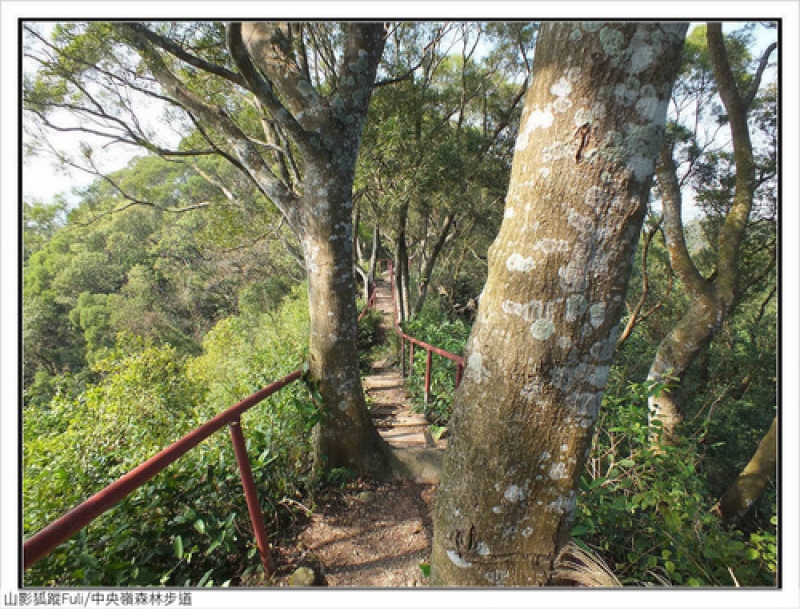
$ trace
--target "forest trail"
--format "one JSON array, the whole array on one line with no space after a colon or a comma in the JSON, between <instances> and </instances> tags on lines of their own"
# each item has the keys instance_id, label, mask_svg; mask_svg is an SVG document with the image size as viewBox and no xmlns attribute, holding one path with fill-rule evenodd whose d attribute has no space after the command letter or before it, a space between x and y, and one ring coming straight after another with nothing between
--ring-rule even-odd
<instances>
[{"instance_id":1,"label":"forest trail","mask_svg":"<svg viewBox=\"0 0 800 609\"><path fill-rule=\"evenodd\" d=\"M376 428L408 471L408 478L389 481L357 481L341 489L332 489L320 497L310 521L298 539L305 556L301 563L321 567L326 585L334 587L383 588L425 586L425 578L419 565L429 562L433 531L433 505L444 442L434 442L424 415L415 413L405 394L402 374L388 357L375 363L371 373L362 380ZM386 338L393 330L393 310L390 284L384 279L376 281L376 308L383 313L382 330Z\"/></svg>"},{"instance_id":2,"label":"forest trail","mask_svg":"<svg viewBox=\"0 0 800 609\"><path fill-rule=\"evenodd\" d=\"M375 363L371 374L363 378L363 384L370 406L370 411L377 429L386 442L395 449L422 448L436 448L437 446L428 430L428 422L423 414L415 413L405 394L401 371L386 358ZM388 336L393 330L394 318L391 287L385 279L380 278L376 281L375 290L376 297L375 308L383 314L381 328L384 336Z\"/></svg>"}]
</instances>

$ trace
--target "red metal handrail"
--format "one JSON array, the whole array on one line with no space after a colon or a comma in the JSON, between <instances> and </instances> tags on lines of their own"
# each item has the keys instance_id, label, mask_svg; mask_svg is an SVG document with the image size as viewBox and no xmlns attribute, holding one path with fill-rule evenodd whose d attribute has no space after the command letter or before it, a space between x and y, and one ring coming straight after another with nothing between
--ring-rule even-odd
<instances>
[{"instance_id":1,"label":"red metal handrail","mask_svg":"<svg viewBox=\"0 0 800 609\"><path fill-rule=\"evenodd\" d=\"M405 342L409 342L409 367L413 372L414 344L423 348L427 351L424 387L424 401L428 403L430 391L432 359L431 353L435 353L440 356L456 363L456 370L455 389L459 386L462 378L465 361L463 357L435 346L409 335L403 331L399 324L397 313L397 306L395 288L393 260L388 260L388 269L391 281L391 289L394 314L394 328L396 333L400 337L401 359L405 360Z\"/></svg>"},{"instance_id":2,"label":"red metal handrail","mask_svg":"<svg viewBox=\"0 0 800 609\"><path fill-rule=\"evenodd\" d=\"M95 519L110 509L199 444L226 425L229 427L247 504L261 561L267 576L273 572L274 566L255 484L241 426L241 415L248 410L286 386L302 377L303 371L299 369L253 394L219 414L158 453L33 535L23 542L23 567L25 571ZM397 322L392 260L388 260L388 266L392 281L392 297L395 314L394 327L401 339L401 348L404 352L404 341L408 341L413 363L413 344L419 345L428 351L426 368L425 397L427 402L430 387L431 352L454 361L457 365L456 388L460 382L464 365L464 358L419 340L403 332ZM376 293L372 284L366 305L359 316L359 320L365 315L367 310L375 305Z\"/></svg>"},{"instance_id":3,"label":"red metal handrail","mask_svg":"<svg viewBox=\"0 0 800 609\"><path fill-rule=\"evenodd\" d=\"M302 377L303 371L299 369L262 389L229 408L167 447L26 540L23 545L24 566L26 570L99 516L111 508L193 448L226 425L230 426L232 439L261 560L267 575L271 574L273 565L256 489L240 426L240 418L242 414L266 398Z\"/></svg>"}]
</instances>

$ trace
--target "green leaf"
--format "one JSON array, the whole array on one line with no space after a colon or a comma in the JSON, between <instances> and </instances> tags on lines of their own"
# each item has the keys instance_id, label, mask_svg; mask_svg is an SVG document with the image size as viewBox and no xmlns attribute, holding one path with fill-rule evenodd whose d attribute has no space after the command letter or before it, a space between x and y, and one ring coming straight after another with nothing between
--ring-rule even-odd
<instances>
[{"instance_id":1,"label":"green leaf","mask_svg":"<svg viewBox=\"0 0 800 609\"><path fill-rule=\"evenodd\" d=\"M431 573L431 567L429 563L420 563L419 566L425 578L429 578Z\"/></svg>"},{"instance_id":2,"label":"green leaf","mask_svg":"<svg viewBox=\"0 0 800 609\"><path fill-rule=\"evenodd\" d=\"M174 540L173 545L176 557L180 560L183 558L184 552L183 542L181 536L177 535Z\"/></svg>"},{"instance_id":3,"label":"green leaf","mask_svg":"<svg viewBox=\"0 0 800 609\"><path fill-rule=\"evenodd\" d=\"M208 547L205 552L206 557L207 556L212 553L215 549L221 545L221 539L216 539L218 540L213 541Z\"/></svg>"},{"instance_id":4,"label":"green leaf","mask_svg":"<svg viewBox=\"0 0 800 609\"><path fill-rule=\"evenodd\" d=\"M209 579L211 574L213 573L213 569L210 569L204 573L204 574L195 587L201 587L206 586L210 587L213 586L213 580Z\"/></svg>"},{"instance_id":5,"label":"green leaf","mask_svg":"<svg viewBox=\"0 0 800 609\"><path fill-rule=\"evenodd\" d=\"M206 529L205 524L202 519L198 519L194 521L193 525L196 530L201 534L205 534Z\"/></svg>"}]
</instances>

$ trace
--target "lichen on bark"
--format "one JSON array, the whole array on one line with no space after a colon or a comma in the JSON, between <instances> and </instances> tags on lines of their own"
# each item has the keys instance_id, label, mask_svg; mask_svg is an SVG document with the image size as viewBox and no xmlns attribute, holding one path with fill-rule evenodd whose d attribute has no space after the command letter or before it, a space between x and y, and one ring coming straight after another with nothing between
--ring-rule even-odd
<instances>
[{"instance_id":1,"label":"lichen on bark","mask_svg":"<svg viewBox=\"0 0 800 609\"><path fill-rule=\"evenodd\" d=\"M476 364L475 354L480 352L480 374L467 374L455 397L449 444L437 499L432 564L432 585L545 585L560 547L568 540L574 516L577 486L607 378L626 288L665 119L666 103L678 66L686 24L583 24L546 23L539 32L532 83L526 97L501 230L489 253L489 274L464 357ZM634 75L639 89L631 87Z\"/></svg>"}]
</instances>

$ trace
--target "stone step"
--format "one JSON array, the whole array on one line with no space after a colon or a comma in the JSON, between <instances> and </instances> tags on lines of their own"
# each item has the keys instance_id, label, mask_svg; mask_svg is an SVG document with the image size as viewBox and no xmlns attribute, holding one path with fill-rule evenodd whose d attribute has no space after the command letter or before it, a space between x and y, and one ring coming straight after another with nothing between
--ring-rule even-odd
<instances>
[{"instance_id":1,"label":"stone step","mask_svg":"<svg viewBox=\"0 0 800 609\"><path fill-rule=\"evenodd\" d=\"M432 484L438 484L440 479L444 449L421 447L406 447L404 448L393 448L392 453L399 463L398 477L414 479L417 483Z\"/></svg>"}]
</instances>

